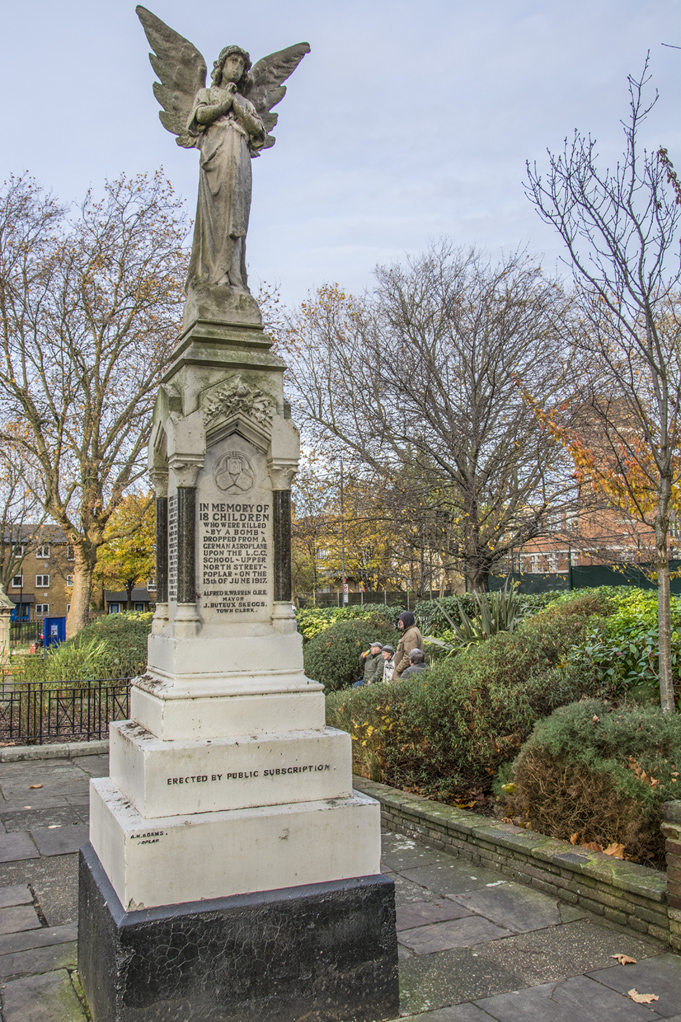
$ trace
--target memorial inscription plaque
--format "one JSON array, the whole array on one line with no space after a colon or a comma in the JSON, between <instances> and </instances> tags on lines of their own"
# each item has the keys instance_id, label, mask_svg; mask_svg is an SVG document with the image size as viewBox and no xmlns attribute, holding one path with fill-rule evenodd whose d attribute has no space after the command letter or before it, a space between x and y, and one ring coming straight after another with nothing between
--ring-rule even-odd
<instances>
[{"instance_id":1,"label":"memorial inscription plaque","mask_svg":"<svg viewBox=\"0 0 681 1022\"><path fill-rule=\"evenodd\" d=\"M178 556L178 502L176 494L168 498L168 599L173 602L177 602Z\"/></svg>"},{"instance_id":2,"label":"memorial inscription plaque","mask_svg":"<svg viewBox=\"0 0 681 1022\"><path fill-rule=\"evenodd\" d=\"M266 471L265 455L240 437L234 435L207 451L205 470L199 483L197 513L198 575L201 615L204 622L239 620L268 620L271 613L272 589L272 495Z\"/></svg>"}]
</instances>

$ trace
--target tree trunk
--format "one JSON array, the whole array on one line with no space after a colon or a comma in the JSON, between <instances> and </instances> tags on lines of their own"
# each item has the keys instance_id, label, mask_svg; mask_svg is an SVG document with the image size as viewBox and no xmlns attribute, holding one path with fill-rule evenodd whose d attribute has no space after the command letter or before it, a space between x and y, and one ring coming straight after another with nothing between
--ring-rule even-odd
<instances>
[{"instance_id":1,"label":"tree trunk","mask_svg":"<svg viewBox=\"0 0 681 1022\"><path fill-rule=\"evenodd\" d=\"M133 609L133 603L132 596L133 592L134 584L126 587L126 611L131 612Z\"/></svg>"},{"instance_id":2,"label":"tree trunk","mask_svg":"<svg viewBox=\"0 0 681 1022\"><path fill-rule=\"evenodd\" d=\"M655 527L656 537L656 567L658 579L658 630L659 652L659 676L661 707L664 713L671 713L675 712L674 687L672 669L671 636L670 603L670 575L668 558L666 516L663 520L658 513Z\"/></svg>"},{"instance_id":3,"label":"tree trunk","mask_svg":"<svg viewBox=\"0 0 681 1022\"><path fill-rule=\"evenodd\" d=\"M96 550L93 556L89 556L88 551L84 550L82 544L74 544L75 563L74 568L74 581L69 612L67 617L66 628L66 639L72 638L88 623L92 586L92 580L96 557Z\"/></svg>"}]
</instances>

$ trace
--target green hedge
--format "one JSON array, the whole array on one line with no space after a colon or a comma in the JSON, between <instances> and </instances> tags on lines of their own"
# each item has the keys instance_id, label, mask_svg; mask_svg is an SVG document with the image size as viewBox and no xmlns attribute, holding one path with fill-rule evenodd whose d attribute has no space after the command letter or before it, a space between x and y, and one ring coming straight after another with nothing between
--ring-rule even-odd
<instances>
[{"instance_id":1,"label":"green hedge","mask_svg":"<svg viewBox=\"0 0 681 1022\"><path fill-rule=\"evenodd\" d=\"M327 691L334 691L351 685L359 678L361 670L359 658L362 652L368 649L371 641L378 640L383 644L390 643L396 648L399 634L391 621L376 611L355 620L341 621L329 627L308 642L304 648L304 665L306 676L325 685Z\"/></svg>"},{"instance_id":2,"label":"green hedge","mask_svg":"<svg viewBox=\"0 0 681 1022\"><path fill-rule=\"evenodd\" d=\"M513 765L509 812L524 819L538 832L577 843L594 842L605 847L615 842L624 845L627 853L641 859L664 863L664 839L660 830L663 802L681 797L681 715L663 714L659 708L586 700L557 709L551 716L537 724Z\"/></svg>"},{"instance_id":3,"label":"green hedge","mask_svg":"<svg viewBox=\"0 0 681 1022\"><path fill-rule=\"evenodd\" d=\"M378 604L368 604L333 608L308 608L296 610L296 618L298 630L303 635L303 642L306 643L332 625L341 621L364 619L373 617L377 615L390 621L396 621L401 608Z\"/></svg>"},{"instance_id":4,"label":"green hedge","mask_svg":"<svg viewBox=\"0 0 681 1022\"><path fill-rule=\"evenodd\" d=\"M565 661L570 645L584 633L591 617L610 612L608 600L588 593L561 602L525 620L513 634L502 633L434 667L432 671L415 679L330 694L327 700L327 723L350 732L354 741L356 768L369 777L446 801L488 791L500 765L514 758L537 720L550 714L556 707L602 691L601 682Z\"/></svg>"},{"instance_id":5,"label":"green hedge","mask_svg":"<svg viewBox=\"0 0 681 1022\"><path fill-rule=\"evenodd\" d=\"M153 613L124 612L126 613L107 615L87 625L72 639L66 641L49 652L45 657L25 657L22 678L27 681L40 682L126 678L144 673L147 662L147 638L150 631Z\"/></svg>"},{"instance_id":6,"label":"green hedge","mask_svg":"<svg viewBox=\"0 0 681 1022\"><path fill-rule=\"evenodd\" d=\"M466 593L457 597L443 597L438 600L420 600L415 607L415 613L423 630L436 637L440 637L450 640L450 625L442 609L442 607L457 625L461 623L458 606L458 600L469 617L475 617L477 610L475 599L472 593ZM516 594L516 611L519 616L526 617L546 608L556 600L565 596L564 592L556 590L538 594Z\"/></svg>"}]
</instances>

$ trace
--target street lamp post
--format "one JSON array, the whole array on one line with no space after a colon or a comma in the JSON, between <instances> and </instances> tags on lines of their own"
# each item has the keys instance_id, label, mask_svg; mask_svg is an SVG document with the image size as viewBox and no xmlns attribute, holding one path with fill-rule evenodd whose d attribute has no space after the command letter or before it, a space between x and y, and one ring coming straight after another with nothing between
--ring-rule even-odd
<instances>
[{"instance_id":1,"label":"street lamp post","mask_svg":"<svg viewBox=\"0 0 681 1022\"><path fill-rule=\"evenodd\" d=\"M343 459L341 456L340 461L340 499L341 521L341 550L342 584L342 592L343 594L342 601L344 607L347 602L345 558L344 516L344 472Z\"/></svg>"}]
</instances>

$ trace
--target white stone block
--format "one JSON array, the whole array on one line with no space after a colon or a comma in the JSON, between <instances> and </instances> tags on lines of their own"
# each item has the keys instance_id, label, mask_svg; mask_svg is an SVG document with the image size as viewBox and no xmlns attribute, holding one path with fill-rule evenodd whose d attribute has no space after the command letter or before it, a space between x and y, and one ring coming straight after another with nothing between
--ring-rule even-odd
<instances>
[{"instance_id":1,"label":"white stone block","mask_svg":"<svg viewBox=\"0 0 681 1022\"><path fill-rule=\"evenodd\" d=\"M145 820L107 777L91 781L90 840L126 911L379 874L380 870L380 808L377 802L358 793L349 799L331 800Z\"/></svg>"},{"instance_id":2,"label":"white stone block","mask_svg":"<svg viewBox=\"0 0 681 1022\"><path fill-rule=\"evenodd\" d=\"M328 728L324 731L291 732L263 737L240 736L203 741L162 741L130 720L111 724L110 775L112 781L145 819L327 799L348 798L352 795L351 738L346 732Z\"/></svg>"},{"instance_id":3,"label":"white stone block","mask_svg":"<svg viewBox=\"0 0 681 1022\"><path fill-rule=\"evenodd\" d=\"M163 741L211 739L235 735L273 734L288 731L322 730L325 724L325 706L323 688L315 684L296 692L281 692L270 694L222 695L216 683L213 695L209 686L206 694L195 694L189 689L171 685L145 688L136 683L131 690L131 718Z\"/></svg>"}]
</instances>

